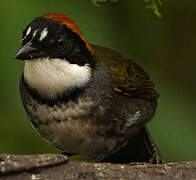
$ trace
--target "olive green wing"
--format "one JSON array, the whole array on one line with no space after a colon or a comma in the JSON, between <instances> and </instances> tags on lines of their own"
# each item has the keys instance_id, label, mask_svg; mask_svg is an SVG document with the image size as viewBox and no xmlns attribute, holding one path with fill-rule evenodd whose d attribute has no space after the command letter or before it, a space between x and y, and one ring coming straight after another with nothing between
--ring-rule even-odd
<instances>
[{"instance_id":1,"label":"olive green wing","mask_svg":"<svg viewBox=\"0 0 196 180\"><path fill-rule=\"evenodd\" d=\"M159 95L155 89L153 84L148 75L142 68L131 60L124 57L121 54L111 50L110 49L97 46L93 46L95 54L99 62L102 63L102 62L107 64L109 68L111 77L113 82L113 88L116 92L129 96L140 98L145 98L153 100L157 99Z\"/></svg>"}]
</instances>

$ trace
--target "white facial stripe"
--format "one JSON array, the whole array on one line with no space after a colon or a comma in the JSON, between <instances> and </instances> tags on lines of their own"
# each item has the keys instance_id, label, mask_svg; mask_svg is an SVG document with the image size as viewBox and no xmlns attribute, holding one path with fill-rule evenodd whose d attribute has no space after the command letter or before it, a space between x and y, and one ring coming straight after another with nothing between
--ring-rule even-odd
<instances>
[{"instance_id":1,"label":"white facial stripe","mask_svg":"<svg viewBox=\"0 0 196 180\"><path fill-rule=\"evenodd\" d=\"M27 36L29 35L31 31L31 27L29 27L26 33L26 37Z\"/></svg>"},{"instance_id":2,"label":"white facial stripe","mask_svg":"<svg viewBox=\"0 0 196 180\"><path fill-rule=\"evenodd\" d=\"M35 30L33 34L33 37L35 37L38 30Z\"/></svg>"},{"instance_id":3,"label":"white facial stripe","mask_svg":"<svg viewBox=\"0 0 196 180\"><path fill-rule=\"evenodd\" d=\"M27 81L33 88L37 89L40 93L45 95L51 98L55 97L60 93L61 93L67 89L70 89L76 87L81 87L87 83L90 80L91 76L91 69L88 64L84 65L85 66L80 66L76 64L71 64L67 61L66 60L54 59L46 59L48 58L44 59L29 60L25 62L24 76Z\"/></svg>"},{"instance_id":4,"label":"white facial stripe","mask_svg":"<svg viewBox=\"0 0 196 180\"><path fill-rule=\"evenodd\" d=\"M48 35L48 30L46 26L41 33L39 41L40 40L41 42L45 37L46 39L47 33Z\"/></svg>"}]
</instances>

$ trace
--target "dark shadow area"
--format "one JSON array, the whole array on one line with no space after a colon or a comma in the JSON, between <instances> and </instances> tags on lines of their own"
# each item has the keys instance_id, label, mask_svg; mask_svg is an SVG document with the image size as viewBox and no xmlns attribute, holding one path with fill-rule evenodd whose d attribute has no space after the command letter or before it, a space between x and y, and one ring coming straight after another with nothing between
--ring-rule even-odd
<instances>
[{"instance_id":1,"label":"dark shadow area","mask_svg":"<svg viewBox=\"0 0 196 180\"><path fill-rule=\"evenodd\" d=\"M161 162L160 156L158 150L156 146L152 140L149 134L145 128L142 128L141 131L132 137L130 139L128 143L121 149L117 152L111 156L102 160L102 162L119 163L125 163L144 162L148 162L156 164Z\"/></svg>"}]
</instances>

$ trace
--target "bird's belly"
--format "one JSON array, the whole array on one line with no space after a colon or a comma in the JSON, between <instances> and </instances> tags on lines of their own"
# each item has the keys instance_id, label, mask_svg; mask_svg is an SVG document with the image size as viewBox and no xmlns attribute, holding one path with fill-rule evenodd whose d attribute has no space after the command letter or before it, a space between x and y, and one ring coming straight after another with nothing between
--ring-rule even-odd
<instances>
[{"instance_id":1,"label":"bird's belly","mask_svg":"<svg viewBox=\"0 0 196 180\"><path fill-rule=\"evenodd\" d=\"M92 125L88 123L82 122L81 123L79 119L71 120L70 118L70 120L58 122L54 122L50 123L47 125L39 125L38 130L40 134L50 142L54 144L64 151L69 153L84 154L88 155L89 154L94 154L98 147L94 147L101 143L97 143L101 137L98 138L98 136L96 133L96 131Z\"/></svg>"},{"instance_id":2,"label":"bird's belly","mask_svg":"<svg viewBox=\"0 0 196 180\"><path fill-rule=\"evenodd\" d=\"M29 117L32 123L42 137L43 137L49 142L54 144L61 149L68 153L72 153L81 154L92 156L98 151L100 151L103 147L104 142L104 138L98 135L96 127L92 124L88 113L90 108L93 104L87 101L85 102L76 104L72 103L65 105L61 105L60 107L56 106L51 107L46 105L34 104L31 110L27 107L29 110ZM88 108L88 111L85 109Z\"/></svg>"}]
</instances>

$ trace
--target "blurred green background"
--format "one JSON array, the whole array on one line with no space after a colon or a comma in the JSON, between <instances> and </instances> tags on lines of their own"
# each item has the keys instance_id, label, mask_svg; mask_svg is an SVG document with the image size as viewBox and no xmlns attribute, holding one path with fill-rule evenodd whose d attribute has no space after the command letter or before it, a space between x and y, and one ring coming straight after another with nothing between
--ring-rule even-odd
<instances>
[{"instance_id":1,"label":"blurred green background","mask_svg":"<svg viewBox=\"0 0 196 180\"><path fill-rule=\"evenodd\" d=\"M21 72L23 71L23 62L15 61L14 57L17 50L20 46L22 31L29 22L34 18L42 14L50 12L61 12L65 13L75 20L82 31L87 40L92 43L108 47L121 52L128 57L133 57L136 62L143 66L146 71L150 74L160 94L159 105L156 115L148 125L154 139L160 148L164 160L169 161L175 161L196 160L196 72L196 0L185 1L181 0L162 0L163 6L161 7L162 19L157 18L151 11L145 9L145 5L142 0L121 0L117 3L104 3L98 8L92 4L90 0L16 0L0 0L0 106L0 153L13 153L17 154L40 153L46 152L47 153L59 152L56 148L42 140L35 132L26 116L20 99L18 87Z\"/></svg>"}]
</instances>

